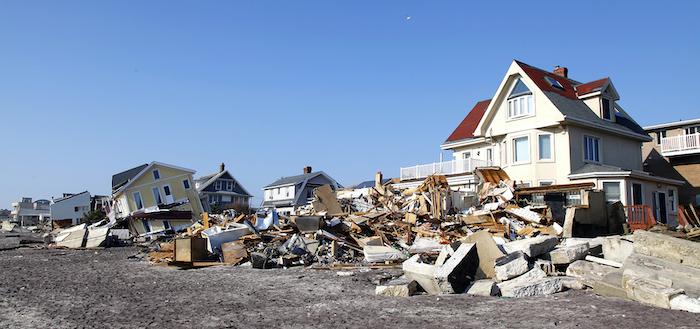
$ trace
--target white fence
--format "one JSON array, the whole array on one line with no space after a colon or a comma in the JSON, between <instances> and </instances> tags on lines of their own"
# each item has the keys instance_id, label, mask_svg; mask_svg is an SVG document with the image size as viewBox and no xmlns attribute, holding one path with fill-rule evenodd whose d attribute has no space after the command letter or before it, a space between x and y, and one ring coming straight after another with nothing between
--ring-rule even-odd
<instances>
[{"instance_id":1,"label":"white fence","mask_svg":"<svg viewBox=\"0 0 700 329\"><path fill-rule=\"evenodd\" d=\"M433 174L448 175L474 172L472 171L477 167L482 167L490 165L486 160L473 159L469 158L470 159L462 159L415 166L411 167L401 168L400 179L402 180L421 179Z\"/></svg>"},{"instance_id":2,"label":"white fence","mask_svg":"<svg viewBox=\"0 0 700 329\"><path fill-rule=\"evenodd\" d=\"M700 151L700 133L696 133L694 134L682 135L664 138L662 138L661 143L661 147L662 153L674 152L692 150L696 150Z\"/></svg>"}]
</instances>

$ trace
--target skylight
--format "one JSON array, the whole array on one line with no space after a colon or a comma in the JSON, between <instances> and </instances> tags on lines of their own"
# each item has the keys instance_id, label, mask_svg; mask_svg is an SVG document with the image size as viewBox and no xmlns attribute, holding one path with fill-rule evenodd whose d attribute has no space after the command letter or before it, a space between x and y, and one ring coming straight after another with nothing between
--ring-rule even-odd
<instances>
[{"instance_id":1,"label":"skylight","mask_svg":"<svg viewBox=\"0 0 700 329\"><path fill-rule=\"evenodd\" d=\"M551 86L558 89L563 90L564 90L564 88L558 81L553 78L548 76L544 76L545 81Z\"/></svg>"}]
</instances>

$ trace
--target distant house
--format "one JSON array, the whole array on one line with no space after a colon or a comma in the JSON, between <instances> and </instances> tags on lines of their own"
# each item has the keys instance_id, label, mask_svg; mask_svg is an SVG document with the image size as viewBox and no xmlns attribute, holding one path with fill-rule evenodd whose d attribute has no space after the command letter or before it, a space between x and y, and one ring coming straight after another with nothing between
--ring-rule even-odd
<instances>
[{"instance_id":1,"label":"distant house","mask_svg":"<svg viewBox=\"0 0 700 329\"><path fill-rule=\"evenodd\" d=\"M18 223L22 226L29 226L47 222L50 220L50 200L42 199L33 202L31 197L23 197L21 202L12 202L13 210L11 211L12 221Z\"/></svg>"},{"instance_id":2,"label":"distant house","mask_svg":"<svg viewBox=\"0 0 700 329\"><path fill-rule=\"evenodd\" d=\"M108 216L117 220L127 220L131 231L136 235L151 234L179 225L188 225L194 220L201 219L203 211L199 198L193 183L194 170L184 168L158 162L151 162L114 175L112 179L112 207L108 207Z\"/></svg>"},{"instance_id":3,"label":"distant house","mask_svg":"<svg viewBox=\"0 0 700 329\"><path fill-rule=\"evenodd\" d=\"M302 175L284 177L262 188L264 192L264 199L260 206L261 209L274 209L281 214L291 214L302 206L308 205L314 197L313 190L318 187L327 184L335 191L343 187L323 171L311 172L312 167L304 167Z\"/></svg>"},{"instance_id":4,"label":"distant house","mask_svg":"<svg viewBox=\"0 0 700 329\"><path fill-rule=\"evenodd\" d=\"M203 176L199 178L195 181L195 187L202 200L205 211L210 212L210 207L216 203L220 209L227 209L232 208L236 205L240 205L249 208L252 195L232 176L228 170L225 170L225 166L222 162L219 172Z\"/></svg>"},{"instance_id":5,"label":"distant house","mask_svg":"<svg viewBox=\"0 0 700 329\"><path fill-rule=\"evenodd\" d=\"M52 222L54 228L74 226L80 223L83 217L83 215L89 213L91 209L91 197L89 192L85 191L77 194L68 193L64 193L62 197L58 199L54 199L51 203L50 208Z\"/></svg>"},{"instance_id":6,"label":"distant house","mask_svg":"<svg viewBox=\"0 0 700 329\"><path fill-rule=\"evenodd\" d=\"M465 189L474 188L468 182L474 179L472 173L477 166L499 166L521 186L530 187L558 184L594 183L596 189L604 190L607 202L619 201L624 205L650 205L655 212L657 220L665 223L669 219L675 219L675 207L666 205L665 201L654 203L654 199L662 198L680 185L682 181L652 175L642 170L641 143L653 140L648 135L617 102L620 98L610 78L606 78L584 83L569 79L567 68L557 67L552 73L517 61L513 61L497 89L492 99L478 102L442 145L441 149L453 151L454 161L416 168L402 168L402 177L416 177L433 172L445 173L451 186L456 186L449 175L462 175ZM574 204L577 194L567 195ZM411 175L404 175L404 169Z\"/></svg>"},{"instance_id":7,"label":"distant house","mask_svg":"<svg viewBox=\"0 0 700 329\"><path fill-rule=\"evenodd\" d=\"M674 190L669 190L665 197L670 207L676 204L689 204L700 205L700 118L644 127L644 130L654 139L644 143L642 152L644 156L644 170L657 175L683 181L683 185L679 187L677 196Z\"/></svg>"}]
</instances>

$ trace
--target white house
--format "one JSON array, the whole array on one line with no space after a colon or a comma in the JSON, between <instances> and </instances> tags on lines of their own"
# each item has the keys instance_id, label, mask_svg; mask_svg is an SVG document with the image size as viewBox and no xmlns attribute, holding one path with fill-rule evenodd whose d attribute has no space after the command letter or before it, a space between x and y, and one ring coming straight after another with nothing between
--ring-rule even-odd
<instances>
[{"instance_id":1,"label":"white house","mask_svg":"<svg viewBox=\"0 0 700 329\"><path fill-rule=\"evenodd\" d=\"M77 194L64 193L62 197L58 199L54 199L51 203L50 210L53 227L66 227L79 224L84 214L90 213L91 197L89 192L85 191Z\"/></svg>"},{"instance_id":2,"label":"white house","mask_svg":"<svg viewBox=\"0 0 700 329\"><path fill-rule=\"evenodd\" d=\"M313 190L316 188L329 183L334 192L343 187L323 171L311 172L311 167L304 167L304 174L295 176L284 177L262 188L264 192L264 199L260 206L261 209L276 209L277 213L284 214L291 214L300 207L309 204L314 197Z\"/></svg>"},{"instance_id":3,"label":"white house","mask_svg":"<svg viewBox=\"0 0 700 329\"><path fill-rule=\"evenodd\" d=\"M672 193L684 182L655 176L643 171L642 162L642 143L652 139L617 102L620 98L610 78L605 78L586 83L582 83L568 78L568 69L558 66L552 73L513 60L492 99L479 102L440 147L444 150L452 150L455 161L468 161L461 173L471 173L475 167L486 165L501 166L513 180L524 186L543 186L555 184L594 183L596 189L605 190L607 202L621 201L623 205L652 205L657 217L662 223L675 218L675 200L667 199L660 202L652 202L657 192Z\"/></svg>"}]
</instances>

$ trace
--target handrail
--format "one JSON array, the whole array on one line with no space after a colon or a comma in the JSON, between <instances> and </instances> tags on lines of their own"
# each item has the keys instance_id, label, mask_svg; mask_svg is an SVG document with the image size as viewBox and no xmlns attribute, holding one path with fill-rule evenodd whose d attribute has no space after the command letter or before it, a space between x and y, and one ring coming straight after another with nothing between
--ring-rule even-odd
<instances>
[{"instance_id":1,"label":"handrail","mask_svg":"<svg viewBox=\"0 0 700 329\"><path fill-rule=\"evenodd\" d=\"M468 158L470 159L460 159L423 165L419 165L410 167L404 167L400 168L400 179L403 180L419 179L428 177L430 175L436 174L443 175L447 175L473 172L476 167L481 167L488 166L489 162L485 160Z\"/></svg>"},{"instance_id":2,"label":"handrail","mask_svg":"<svg viewBox=\"0 0 700 329\"><path fill-rule=\"evenodd\" d=\"M661 148L662 152L669 152L689 150L693 150L695 149L700 150L700 133L695 133L693 134L681 135L677 136L665 137L661 139Z\"/></svg>"},{"instance_id":3,"label":"handrail","mask_svg":"<svg viewBox=\"0 0 700 329\"><path fill-rule=\"evenodd\" d=\"M649 205L632 205L628 206L624 206L625 214L627 218L627 222L629 225L631 230L646 229L654 225L656 225L656 221Z\"/></svg>"}]
</instances>

